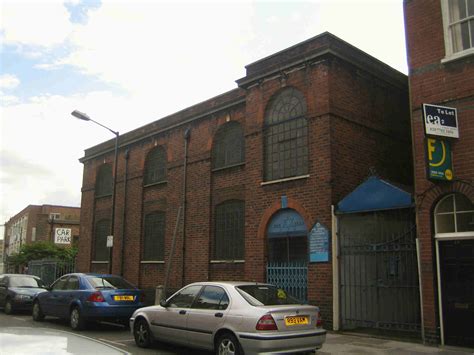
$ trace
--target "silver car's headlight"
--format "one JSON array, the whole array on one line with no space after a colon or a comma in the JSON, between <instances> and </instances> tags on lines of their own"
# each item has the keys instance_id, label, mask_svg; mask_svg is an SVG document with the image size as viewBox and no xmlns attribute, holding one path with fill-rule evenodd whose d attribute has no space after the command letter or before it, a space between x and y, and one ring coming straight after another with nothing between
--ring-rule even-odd
<instances>
[{"instance_id":1,"label":"silver car's headlight","mask_svg":"<svg viewBox=\"0 0 474 355\"><path fill-rule=\"evenodd\" d=\"M24 301L31 300L32 298L32 296L24 294L17 294L14 298L16 299L14 300L20 301Z\"/></svg>"}]
</instances>

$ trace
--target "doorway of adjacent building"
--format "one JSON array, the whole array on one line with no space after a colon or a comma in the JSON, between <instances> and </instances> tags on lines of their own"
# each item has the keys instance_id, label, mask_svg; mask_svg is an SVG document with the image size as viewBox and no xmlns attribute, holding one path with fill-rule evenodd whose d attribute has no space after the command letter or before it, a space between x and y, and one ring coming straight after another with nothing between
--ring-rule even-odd
<instances>
[{"instance_id":1,"label":"doorway of adjacent building","mask_svg":"<svg viewBox=\"0 0 474 355\"><path fill-rule=\"evenodd\" d=\"M303 218L299 213L292 209L286 208L275 213L271 219L267 229L268 252L267 275L267 282L274 284L284 289L293 296L303 301L307 301L307 274L308 252L307 228Z\"/></svg>"},{"instance_id":2,"label":"doorway of adjacent building","mask_svg":"<svg viewBox=\"0 0 474 355\"><path fill-rule=\"evenodd\" d=\"M474 313L474 240L456 240L452 241L440 241L439 245L442 299L442 305L445 344L452 345L474 347L474 333L473 329Z\"/></svg>"}]
</instances>

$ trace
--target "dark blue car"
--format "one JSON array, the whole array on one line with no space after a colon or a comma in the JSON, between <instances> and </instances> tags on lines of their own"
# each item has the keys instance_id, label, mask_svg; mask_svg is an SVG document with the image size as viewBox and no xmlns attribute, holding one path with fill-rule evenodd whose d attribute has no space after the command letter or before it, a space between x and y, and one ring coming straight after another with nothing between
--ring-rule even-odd
<instances>
[{"instance_id":1,"label":"dark blue car","mask_svg":"<svg viewBox=\"0 0 474 355\"><path fill-rule=\"evenodd\" d=\"M55 281L47 291L37 295L33 302L32 316L35 321L41 321L46 316L68 319L72 329L79 330L84 329L88 321L106 321L115 322L127 325L130 317L136 309L144 306L144 295L142 291L121 277L107 274L92 274L74 273L65 275Z\"/></svg>"},{"instance_id":2,"label":"dark blue car","mask_svg":"<svg viewBox=\"0 0 474 355\"><path fill-rule=\"evenodd\" d=\"M4 312L10 314L18 310L31 310L34 298L37 293L46 291L46 286L40 278L32 275L18 274L2 274L0 277L0 307L4 307Z\"/></svg>"}]
</instances>

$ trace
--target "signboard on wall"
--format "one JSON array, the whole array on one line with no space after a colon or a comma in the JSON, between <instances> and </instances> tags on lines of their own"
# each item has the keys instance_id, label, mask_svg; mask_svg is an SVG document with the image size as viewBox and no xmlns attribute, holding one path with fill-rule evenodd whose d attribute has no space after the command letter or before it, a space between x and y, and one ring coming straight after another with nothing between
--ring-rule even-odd
<instances>
[{"instance_id":1,"label":"signboard on wall","mask_svg":"<svg viewBox=\"0 0 474 355\"><path fill-rule=\"evenodd\" d=\"M329 262L329 231L321 223L317 222L310 231L309 236L309 246L310 262Z\"/></svg>"},{"instance_id":2,"label":"signboard on wall","mask_svg":"<svg viewBox=\"0 0 474 355\"><path fill-rule=\"evenodd\" d=\"M426 135L436 136L440 136L452 138L459 138L459 134L457 116L457 112L456 108L453 108L435 105L423 104L423 115L425 131Z\"/></svg>"},{"instance_id":3,"label":"signboard on wall","mask_svg":"<svg viewBox=\"0 0 474 355\"><path fill-rule=\"evenodd\" d=\"M451 155L451 149L450 142L446 140L434 138L426 138L427 160L428 161L427 168L427 175L428 179L434 180L451 181L453 178L453 171Z\"/></svg>"},{"instance_id":4,"label":"signboard on wall","mask_svg":"<svg viewBox=\"0 0 474 355\"><path fill-rule=\"evenodd\" d=\"M72 236L72 229L68 228L56 228L55 231L55 243L58 244L71 244Z\"/></svg>"}]
</instances>

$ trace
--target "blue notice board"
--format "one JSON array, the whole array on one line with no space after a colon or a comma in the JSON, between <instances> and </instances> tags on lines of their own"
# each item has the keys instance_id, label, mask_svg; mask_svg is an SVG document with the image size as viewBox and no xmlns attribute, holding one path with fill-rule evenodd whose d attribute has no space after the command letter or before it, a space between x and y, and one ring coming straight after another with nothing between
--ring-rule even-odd
<instances>
[{"instance_id":1,"label":"blue notice board","mask_svg":"<svg viewBox=\"0 0 474 355\"><path fill-rule=\"evenodd\" d=\"M317 222L310 231L309 236L309 246L310 262L329 262L329 233L328 229L324 227L321 223Z\"/></svg>"}]
</instances>

